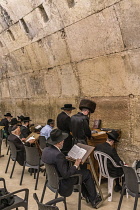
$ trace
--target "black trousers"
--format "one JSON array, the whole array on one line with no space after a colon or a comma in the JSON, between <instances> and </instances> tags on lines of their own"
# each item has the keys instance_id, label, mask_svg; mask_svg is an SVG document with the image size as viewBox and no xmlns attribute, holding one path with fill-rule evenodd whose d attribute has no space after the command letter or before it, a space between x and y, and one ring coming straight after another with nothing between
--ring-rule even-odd
<instances>
[{"instance_id":1,"label":"black trousers","mask_svg":"<svg viewBox=\"0 0 140 210\"><path fill-rule=\"evenodd\" d=\"M90 202L93 202L95 199L97 195L97 194L94 181L92 177L92 175L90 171L91 170L86 169L82 169L77 171L77 174L81 174L82 176L82 194L84 198L88 197ZM59 194L62 196L67 197L71 195L73 191L73 186L77 184L78 182L78 177L69 177L71 178L61 180L60 182L59 189Z\"/></svg>"},{"instance_id":2,"label":"black trousers","mask_svg":"<svg viewBox=\"0 0 140 210\"><path fill-rule=\"evenodd\" d=\"M82 193L83 197L88 197L91 202L93 202L95 199L97 195L95 184L95 182L94 181L91 173L90 170L86 169L81 169L80 171L79 169L77 173L82 175ZM77 182L77 181L76 179L74 184L78 183Z\"/></svg>"}]
</instances>

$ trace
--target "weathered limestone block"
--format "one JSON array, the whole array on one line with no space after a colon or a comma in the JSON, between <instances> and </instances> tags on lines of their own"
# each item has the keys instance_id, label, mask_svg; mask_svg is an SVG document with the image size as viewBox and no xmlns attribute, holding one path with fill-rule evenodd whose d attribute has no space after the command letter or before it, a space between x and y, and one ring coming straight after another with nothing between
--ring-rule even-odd
<instances>
[{"instance_id":1,"label":"weathered limestone block","mask_svg":"<svg viewBox=\"0 0 140 210\"><path fill-rule=\"evenodd\" d=\"M79 22L72 25L66 28L67 40L71 55L73 61L79 61L83 59L91 58L107 54L118 52L123 50L123 43L119 26L113 7L106 9L97 14L93 14L93 15L84 19Z\"/></svg>"},{"instance_id":2,"label":"weathered limestone block","mask_svg":"<svg viewBox=\"0 0 140 210\"><path fill-rule=\"evenodd\" d=\"M2 33L1 35L0 33L0 56L1 56L5 55L9 53L9 51L6 45L5 44L4 38Z\"/></svg>"},{"instance_id":3,"label":"weathered limestone block","mask_svg":"<svg viewBox=\"0 0 140 210\"><path fill-rule=\"evenodd\" d=\"M121 55L117 54L113 55L100 57L95 59L91 59L83 61L77 64L77 68L78 70L80 83L81 87L81 91L83 95L91 97L98 96L120 96L129 95L129 91L128 90L129 86L127 76L127 70L125 66L125 63Z\"/></svg>"},{"instance_id":4,"label":"weathered limestone block","mask_svg":"<svg viewBox=\"0 0 140 210\"><path fill-rule=\"evenodd\" d=\"M131 124L130 126L131 119L130 100L130 98L128 97L95 97L91 99L94 100L96 102L97 106L94 114L91 114L91 118L90 122L93 122L94 119L101 119L102 121L102 127L107 128L121 129L122 133L120 138L125 139L129 142L131 142L130 134ZM91 124L91 128L93 125L94 124Z\"/></svg>"},{"instance_id":5,"label":"weathered limestone block","mask_svg":"<svg viewBox=\"0 0 140 210\"><path fill-rule=\"evenodd\" d=\"M140 47L140 11L140 1L138 0L124 0L114 6L117 12L118 19L120 23L121 30L124 43L126 49L135 48L136 48Z\"/></svg>"},{"instance_id":6,"label":"weathered limestone block","mask_svg":"<svg viewBox=\"0 0 140 210\"><path fill-rule=\"evenodd\" d=\"M8 13L10 17L13 21L14 22L16 22L21 18L27 14L33 9L29 1L27 0L22 1L16 0L12 1L14 0L1 0L0 3L1 4L3 8L5 8Z\"/></svg>"},{"instance_id":7,"label":"weathered limestone block","mask_svg":"<svg viewBox=\"0 0 140 210\"><path fill-rule=\"evenodd\" d=\"M45 36L48 35L49 35L63 28L63 25L58 11L56 7L55 6L51 7L51 5L46 3L45 2L42 6L37 8L30 13L26 16L24 17L24 21L25 21L27 26L29 30L29 34L30 38L35 40L40 39Z\"/></svg>"},{"instance_id":8,"label":"weathered limestone block","mask_svg":"<svg viewBox=\"0 0 140 210\"><path fill-rule=\"evenodd\" d=\"M121 57L125 60L124 61L126 69L127 79L128 83L127 83L129 94L139 95L140 91L140 73L139 69L140 65L140 49L133 49L135 50L131 50L124 53L122 55L124 54L125 55Z\"/></svg>"},{"instance_id":9,"label":"weathered limestone block","mask_svg":"<svg viewBox=\"0 0 140 210\"><path fill-rule=\"evenodd\" d=\"M59 67L54 67L56 68L51 68L47 70L46 71L44 75L44 84L47 96L47 98L50 94L51 97L59 97L61 93L61 85L58 73L59 69Z\"/></svg>"},{"instance_id":10,"label":"weathered limestone block","mask_svg":"<svg viewBox=\"0 0 140 210\"><path fill-rule=\"evenodd\" d=\"M23 98L21 99L26 98L28 97L27 93L26 82L24 76L14 76L16 77L11 77L9 80L9 87L10 97L13 99L18 98Z\"/></svg>"},{"instance_id":11,"label":"weathered limestone block","mask_svg":"<svg viewBox=\"0 0 140 210\"><path fill-rule=\"evenodd\" d=\"M27 73L31 71L32 71L32 67L29 55L28 54L26 49L24 48L20 48L22 49L17 50L12 53L12 56L15 61L16 65L17 63L17 68L14 70L17 70L13 72L15 72L15 75L23 73Z\"/></svg>"},{"instance_id":12,"label":"weathered limestone block","mask_svg":"<svg viewBox=\"0 0 140 210\"><path fill-rule=\"evenodd\" d=\"M61 66L59 70L59 76L61 83L61 89L62 93L61 91L62 96L66 97L67 96L72 97L77 96L79 95L79 91L78 78L76 78L75 71L74 67L75 69L75 67L69 64L68 64Z\"/></svg>"},{"instance_id":13,"label":"weathered limestone block","mask_svg":"<svg viewBox=\"0 0 140 210\"><path fill-rule=\"evenodd\" d=\"M54 0L55 5L56 4L59 11L61 15L65 26L71 25L72 24L92 14L104 9L105 8L110 6L111 5L116 4L114 3L121 1L119 0L99 0L81 0L75 1L77 0L62 0L60 1Z\"/></svg>"},{"instance_id":14,"label":"weathered limestone block","mask_svg":"<svg viewBox=\"0 0 140 210\"><path fill-rule=\"evenodd\" d=\"M44 85L45 79L44 81L45 76L43 71L43 73L41 72L36 72L32 73L29 73L25 75L27 86L27 90L28 98L40 98L44 97L45 94L46 96L45 83Z\"/></svg>"},{"instance_id":15,"label":"weathered limestone block","mask_svg":"<svg viewBox=\"0 0 140 210\"><path fill-rule=\"evenodd\" d=\"M8 98L10 98L9 88L9 84L8 79L5 79L1 81L1 89L2 97L3 99Z\"/></svg>"}]
</instances>

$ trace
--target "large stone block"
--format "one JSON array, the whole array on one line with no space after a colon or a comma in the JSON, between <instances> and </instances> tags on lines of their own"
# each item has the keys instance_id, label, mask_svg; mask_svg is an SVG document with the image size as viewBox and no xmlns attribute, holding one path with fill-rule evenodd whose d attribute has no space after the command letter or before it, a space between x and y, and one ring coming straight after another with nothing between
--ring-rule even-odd
<instances>
[{"instance_id":1,"label":"large stone block","mask_svg":"<svg viewBox=\"0 0 140 210\"><path fill-rule=\"evenodd\" d=\"M121 0L107 0L109 1L103 0L83 0L77 0L79 1L73 0L63 0L59 1L55 0L52 2L54 2L58 9L60 13L63 20L65 26L71 25L72 24L80 20L85 18L90 15L94 13L96 13L103 9L120 1Z\"/></svg>"},{"instance_id":2,"label":"large stone block","mask_svg":"<svg viewBox=\"0 0 140 210\"><path fill-rule=\"evenodd\" d=\"M129 86L127 76L127 70L125 66L125 63L121 55L117 54L113 55L107 56L98 57L100 58L86 60L78 63L77 66L78 71L79 75L80 85L81 91L83 95L91 97L98 96L121 96L128 95L129 93Z\"/></svg>"},{"instance_id":3,"label":"large stone block","mask_svg":"<svg viewBox=\"0 0 140 210\"><path fill-rule=\"evenodd\" d=\"M75 71L75 67L73 64L73 66L69 64L67 64L62 66L61 66L59 70L59 76L61 84L61 92L62 96L67 96L71 97L78 96L79 94L79 86L78 77L77 79Z\"/></svg>"},{"instance_id":4,"label":"large stone block","mask_svg":"<svg viewBox=\"0 0 140 210\"><path fill-rule=\"evenodd\" d=\"M97 14L95 14L72 25L66 28L67 39L68 45L69 46L72 59L72 61L79 61L84 59L91 58L107 54L118 52L123 50L123 43L120 28L113 7L106 9Z\"/></svg>"},{"instance_id":5,"label":"large stone block","mask_svg":"<svg viewBox=\"0 0 140 210\"><path fill-rule=\"evenodd\" d=\"M139 13L140 7L140 1L138 0L124 0L114 6L117 12L119 23L120 21L120 26L122 34L124 44L126 49L135 48L136 48L140 47L140 11Z\"/></svg>"},{"instance_id":6,"label":"large stone block","mask_svg":"<svg viewBox=\"0 0 140 210\"><path fill-rule=\"evenodd\" d=\"M43 6L37 8L30 13L24 17L24 20L29 30L29 35L32 40L35 41L53 33L63 28L63 26L61 18L57 9L55 5L48 4L44 2Z\"/></svg>"},{"instance_id":7,"label":"large stone block","mask_svg":"<svg viewBox=\"0 0 140 210\"><path fill-rule=\"evenodd\" d=\"M13 21L14 22L16 22L21 18L27 14L33 9L29 1L27 0L21 1L23 0L1 0L1 2L0 2L3 8L5 8L5 10L6 10Z\"/></svg>"},{"instance_id":8,"label":"large stone block","mask_svg":"<svg viewBox=\"0 0 140 210\"><path fill-rule=\"evenodd\" d=\"M6 98L10 98L9 85L8 79L5 79L1 81L1 92L2 94L1 95L2 99Z\"/></svg>"}]
</instances>

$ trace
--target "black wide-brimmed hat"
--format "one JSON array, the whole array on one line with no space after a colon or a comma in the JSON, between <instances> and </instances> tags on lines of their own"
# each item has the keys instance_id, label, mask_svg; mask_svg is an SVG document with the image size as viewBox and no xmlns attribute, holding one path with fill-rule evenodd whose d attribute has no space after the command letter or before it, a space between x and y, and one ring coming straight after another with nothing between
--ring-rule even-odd
<instances>
[{"instance_id":1,"label":"black wide-brimmed hat","mask_svg":"<svg viewBox=\"0 0 140 210\"><path fill-rule=\"evenodd\" d=\"M20 118L22 122L24 120L24 116L22 115L18 116L17 116L19 120Z\"/></svg>"},{"instance_id":2,"label":"black wide-brimmed hat","mask_svg":"<svg viewBox=\"0 0 140 210\"><path fill-rule=\"evenodd\" d=\"M112 132L105 133L107 134L109 139L119 142L118 138L119 136L118 132L114 131L110 131Z\"/></svg>"},{"instance_id":3,"label":"black wide-brimmed hat","mask_svg":"<svg viewBox=\"0 0 140 210\"><path fill-rule=\"evenodd\" d=\"M23 121L26 122L33 121L29 119L31 118L30 117L24 117Z\"/></svg>"},{"instance_id":4,"label":"black wide-brimmed hat","mask_svg":"<svg viewBox=\"0 0 140 210\"><path fill-rule=\"evenodd\" d=\"M52 145L54 145L64 140L68 137L68 134L66 133L61 133L63 132L59 129L53 129L50 134L50 136L47 140L47 144L48 143Z\"/></svg>"},{"instance_id":5,"label":"black wide-brimmed hat","mask_svg":"<svg viewBox=\"0 0 140 210\"><path fill-rule=\"evenodd\" d=\"M79 108L81 110L84 108L89 109L92 114L95 110L96 108L96 103L94 101L87 99L83 99L80 101Z\"/></svg>"},{"instance_id":6,"label":"black wide-brimmed hat","mask_svg":"<svg viewBox=\"0 0 140 210\"><path fill-rule=\"evenodd\" d=\"M73 105L72 104L64 104L64 107L60 108L63 110L72 110L76 108L71 106Z\"/></svg>"},{"instance_id":7,"label":"black wide-brimmed hat","mask_svg":"<svg viewBox=\"0 0 140 210\"><path fill-rule=\"evenodd\" d=\"M15 125L19 123L19 122L16 118L12 118L10 123L11 125Z\"/></svg>"},{"instance_id":8,"label":"black wide-brimmed hat","mask_svg":"<svg viewBox=\"0 0 140 210\"><path fill-rule=\"evenodd\" d=\"M7 113L3 116L10 117L14 117L10 114L12 113Z\"/></svg>"}]
</instances>

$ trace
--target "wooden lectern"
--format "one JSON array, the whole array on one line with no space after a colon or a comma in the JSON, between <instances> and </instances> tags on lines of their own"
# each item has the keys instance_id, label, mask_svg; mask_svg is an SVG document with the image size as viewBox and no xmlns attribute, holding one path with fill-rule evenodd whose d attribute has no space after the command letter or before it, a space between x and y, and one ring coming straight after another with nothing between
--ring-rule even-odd
<instances>
[{"instance_id":1,"label":"wooden lectern","mask_svg":"<svg viewBox=\"0 0 140 210\"><path fill-rule=\"evenodd\" d=\"M91 157L93 156L93 152L94 148L95 147L87 145L79 143L78 142L77 146L86 150L87 151L85 155L83 156L82 160L82 164L86 162L90 165L90 169L93 176L95 180L97 188L101 196L102 200L96 207L97 208L99 208L102 204L111 194L109 194L104 197L100 186L98 182L98 180L93 164ZM67 159L71 161L75 161L74 159L67 157Z\"/></svg>"}]
</instances>

